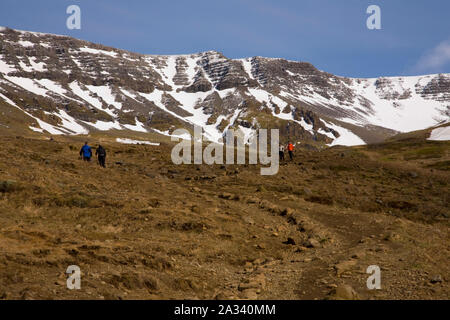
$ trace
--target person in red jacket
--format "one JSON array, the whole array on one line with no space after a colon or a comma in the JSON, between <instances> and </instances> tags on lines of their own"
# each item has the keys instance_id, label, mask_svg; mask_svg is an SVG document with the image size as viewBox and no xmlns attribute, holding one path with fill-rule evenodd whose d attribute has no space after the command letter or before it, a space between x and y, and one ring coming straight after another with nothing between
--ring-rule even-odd
<instances>
[{"instance_id":1,"label":"person in red jacket","mask_svg":"<svg viewBox=\"0 0 450 320\"><path fill-rule=\"evenodd\" d=\"M287 148L289 154L290 160L293 160L293 155L294 145L289 141Z\"/></svg>"}]
</instances>

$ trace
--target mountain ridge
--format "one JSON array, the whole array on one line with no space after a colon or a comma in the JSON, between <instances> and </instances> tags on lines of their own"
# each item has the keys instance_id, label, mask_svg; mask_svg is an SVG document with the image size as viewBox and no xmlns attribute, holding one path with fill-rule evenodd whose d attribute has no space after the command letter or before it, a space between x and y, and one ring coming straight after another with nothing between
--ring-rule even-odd
<instances>
[{"instance_id":1,"label":"mountain ridge","mask_svg":"<svg viewBox=\"0 0 450 320\"><path fill-rule=\"evenodd\" d=\"M93 130L129 130L137 132L153 132L169 136L176 128L187 128L190 132L195 124L204 128L206 138L218 142L227 129L240 129L248 140L258 128L278 128L283 139L321 147L327 145L351 145L378 142L397 133L425 129L450 118L450 74L399 77L361 78L349 78L337 76L319 70L309 63L276 58L255 57L232 60L215 50L183 55L152 55L136 53L64 36L0 28L0 101L23 111L30 118L28 130L53 134L87 134Z\"/></svg>"}]
</instances>

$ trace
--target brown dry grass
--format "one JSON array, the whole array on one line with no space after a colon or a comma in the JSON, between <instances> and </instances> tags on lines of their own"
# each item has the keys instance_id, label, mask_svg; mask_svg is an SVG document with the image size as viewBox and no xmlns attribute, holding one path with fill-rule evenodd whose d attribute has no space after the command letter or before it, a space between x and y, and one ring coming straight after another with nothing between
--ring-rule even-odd
<instances>
[{"instance_id":1,"label":"brown dry grass","mask_svg":"<svg viewBox=\"0 0 450 320\"><path fill-rule=\"evenodd\" d=\"M347 148L336 147L318 152L298 150L295 161L283 163L277 176L260 176L258 166L174 166L170 160L170 145L163 143L160 147L119 145L106 137L97 136L108 150L107 169L103 169L94 163L84 163L76 158L83 138L58 137L55 141L10 137L1 137L0 181L16 180L15 188L0 194L0 297L9 299L26 298L55 299L192 298L211 299L216 297L245 298L247 293L238 286L262 276L265 282L256 289L259 298L284 299L327 298L334 285L344 283L351 284L362 298L425 299L448 299L449 218L449 171L438 164L449 160L449 142L417 142L405 146L393 143L369 147ZM383 289L375 292L365 289L365 268L373 264L381 265ZM82 272L82 289L71 291L65 288L65 269L72 264L80 265ZM354 261L350 269L336 276L336 265L344 261ZM439 273L444 282L431 284L430 279ZM433 157L424 157L422 150L432 150ZM307 247L315 239L320 245ZM290 237L295 244L287 244Z\"/></svg>"}]
</instances>

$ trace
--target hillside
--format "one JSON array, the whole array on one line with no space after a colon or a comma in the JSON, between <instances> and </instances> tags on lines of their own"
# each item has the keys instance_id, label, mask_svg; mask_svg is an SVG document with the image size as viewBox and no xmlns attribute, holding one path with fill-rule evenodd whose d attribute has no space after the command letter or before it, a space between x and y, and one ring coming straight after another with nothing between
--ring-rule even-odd
<instances>
[{"instance_id":1,"label":"hillside","mask_svg":"<svg viewBox=\"0 0 450 320\"><path fill-rule=\"evenodd\" d=\"M91 133L101 131L128 137L129 132L158 134L161 139L171 135L174 129L185 128L191 131L194 125L201 126L207 139L218 142L227 128L242 130L247 139L259 128L279 128L283 142L291 140L318 148L328 145L356 145L379 142L397 133L424 129L450 119L450 74L442 74L408 77L383 77L376 79L355 79L336 76L317 69L309 63L262 57L231 59L216 51L182 55L164 56L139 54L63 36L2 28L0 32L0 128L20 131L21 135L42 134L66 135Z\"/></svg>"},{"instance_id":2,"label":"hillside","mask_svg":"<svg viewBox=\"0 0 450 320\"><path fill-rule=\"evenodd\" d=\"M222 299L226 298L269 299L447 299L449 295L449 180L450 143L446 141L400 141L357 147L335 147L319 151L297 150L295 161L283 163L276 176L260 176L258 166L174 166L170 159L171 144L164 142L159 146L117 144L113 137L91 136L90 144L102 143L108 151L107 169L78 160L78 151L84 138L71 136L55 136L53 140L6 135L0 139L0 299ZM367 291L365 270L370 265L380 265L382 272L382 290ZM82 273L81 290L67 290L65 269L72 264L80 266Z\"/></svg>"}]
</instances>

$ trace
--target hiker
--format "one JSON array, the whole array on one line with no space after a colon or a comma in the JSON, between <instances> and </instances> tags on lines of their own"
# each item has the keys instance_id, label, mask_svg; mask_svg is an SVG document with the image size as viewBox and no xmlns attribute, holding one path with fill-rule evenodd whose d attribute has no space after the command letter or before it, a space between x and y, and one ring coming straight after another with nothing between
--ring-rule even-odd
<instances>
[{"instance_id":1,"label":"hiker","mask_svg":"<svg viewBox=\"0 0 450 320\"><path fill-rule=\"evenodd\" d=\"M279 153L280 161L285 160L285 149L284 145L280 145L279 149Z\"/></svg>"},{"instance_id":2,"label":"hiker","mask_svg":"<svg viewBox=\"0 0 450 320\"><path fill-rule=\"evenodd\" d=\"M91 148L88 144L88 142L85 142L84 146L81 148L80 152L80 156L84 161L88 161L89 162L92 156L92 152Z\"/></svg>"},{"instance_id":3,"label":"hiker","mask_svg":"<svg viewBox=\"0 0 450 320\"><path fill-rule=\"evenodd\" d=\"M287 147L290 159L291 160L293 160L293 155L294 145L289 141L288 145Z\"/></svg>"},{"instance_id":4,"label":"hiker","mask_svg":"<svg viewBox=\"0 0 450 320\"><path fill-rule=\"evenodd\" d=\"M106 150L100 145L99 144L95 154L97 155L98 159L98 161L99 165L105 168L106 152Z\"/></svg>"}]
</instances>

